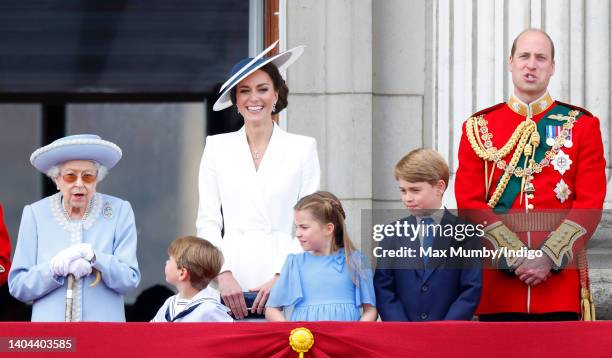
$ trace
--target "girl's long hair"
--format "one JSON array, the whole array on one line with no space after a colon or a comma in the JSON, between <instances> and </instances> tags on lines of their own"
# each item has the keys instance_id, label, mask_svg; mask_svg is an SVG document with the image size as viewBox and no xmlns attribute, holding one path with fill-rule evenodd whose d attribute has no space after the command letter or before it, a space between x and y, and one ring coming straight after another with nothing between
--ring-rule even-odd
<instances>
[{"instance_id":1,"label":"girl's long hair","mask_svg":"<svg viewBox=\"0 0 612 358\"><path fill-rule=\"evenodd\" d=\"M338 198L332 193L325 191L319 191L302 198L298 201L294 207L294 211L299 211L308 210L315 220L323 225L331 222L334 226L334 230L331 251L335 252L344 247L345 261L352 279L357 286L359 281L355 278L355 272L359 273L360 261L353 255L355 248L346 231L345 223L346 215L344 210Z\"/></svg>"}]
</instances>

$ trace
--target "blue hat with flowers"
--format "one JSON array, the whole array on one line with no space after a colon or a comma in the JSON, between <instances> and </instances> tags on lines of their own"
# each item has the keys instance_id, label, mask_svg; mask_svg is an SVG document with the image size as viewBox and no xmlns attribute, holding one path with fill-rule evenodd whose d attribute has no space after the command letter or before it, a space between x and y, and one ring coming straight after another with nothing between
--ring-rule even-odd
<instances>
[{"instance_id":1,"label":"blue hat with flowers","mask_svg":"<svg viewBox=\"0 0 612 358\"><path fill-rule=\"evenodd\" d=\"M241 81L260 68L269 63L275 64L281 74L285 70L302 55L305 46L299 46L273 56L267 58L263 56L273 49L277 45L278 41L276 41L254 58L246 58L240 61L235 65L231 69L228 80L221 86L220 92L221 94L213 107L213 111L219 111L227 108L232 105L230 94L231 89L237 85Z\"/></svg>"},{"instance_id":2,"label":"blue hat with flowers","mask_svg":"<svg viewBox=\"0 0 612 358\"><path fill-rule=\"evenodd\" d=\"M73 160L93 160L110 169L118 163L122 156L122 151L115 143L101 139L98 135L84 134L67 136L59 139L34 151L30 158L31 164L38 170L45 173L53 166Z\"/></svg>"}]
</instances>

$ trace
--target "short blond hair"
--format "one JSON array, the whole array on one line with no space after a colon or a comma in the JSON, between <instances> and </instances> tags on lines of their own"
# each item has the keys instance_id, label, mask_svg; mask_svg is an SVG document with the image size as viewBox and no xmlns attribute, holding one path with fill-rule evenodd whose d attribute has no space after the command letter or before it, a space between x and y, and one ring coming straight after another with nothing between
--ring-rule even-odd
<instances>
[{"instance_id":1,"label":"short blond hair","mask_svg":"<svg viewBox=\"0 0 612 358\"><path fill-rule=\"evenodd\" d=\"M444 158L437 152L431 149L420 148L411 151L398 161L394 169L395 180L402 180L413 183L422 182L426 182L432 185L438 184L439 180L443 180L446 187L448 187L449 175L450 170Z\"/></svg>"},{"instance_id":2,"label":"short blond hair","mask_svg":"<svg viewBox=\"0 0 612 358\"><path fill-rule=\"evenodd\" d=\"M220 250L208 241L204 239L193 236L186 236L175 239L170 245L168 249L168 255L174 258L179 269L184 268L190 273L190 284L196 289L201 290L207 287L210 282L219 274L223 263L223 256Z\"/></svg>"}]
</instances>

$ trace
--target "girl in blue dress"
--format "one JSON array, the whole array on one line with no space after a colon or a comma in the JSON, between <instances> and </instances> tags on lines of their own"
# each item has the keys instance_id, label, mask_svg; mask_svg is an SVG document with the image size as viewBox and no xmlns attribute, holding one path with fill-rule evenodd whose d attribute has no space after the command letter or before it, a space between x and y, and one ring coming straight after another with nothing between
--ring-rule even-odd
<instances>
[{"instance_id":1,"label":"girl in blue dress","mask_svg":"<svg viewBox=\"0 0 612 358\"><path fill-rule=\"evenodd\" d=\"M339 200L332 193L320 191L304 197L293 207L297 238L305 252L298 254L289 254L278 279L271 291L266 310L266 318L270 321L286 321L282 310L286 307L293 307L290 321L376 321L377 314L371 269L362 254L355 250L346 232L344 223L345 213Z\"/></svg>"}]
</instances>

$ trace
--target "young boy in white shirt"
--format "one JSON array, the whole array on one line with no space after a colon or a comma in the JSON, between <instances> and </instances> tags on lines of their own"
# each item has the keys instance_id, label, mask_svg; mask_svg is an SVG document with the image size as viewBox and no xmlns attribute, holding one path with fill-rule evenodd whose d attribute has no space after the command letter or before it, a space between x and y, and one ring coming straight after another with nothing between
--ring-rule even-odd
<instances>
[{"instance_id":1,"label":"young boy in white shirt","mask_svg":"<svg viewBox=\"0 0 612 358\"><path fill-rule=\"evenodd\" d=\"M168 249L169 258L166 262L165 271L166 281L176 287L178 294L168 298L150 322L232 322L233 320L227 313L227 307L221 304L218 299L212 298L205 294L205 290L209 283L218 275L223 263L223 255L216 247L206 240L191 235L173 240Z\"/></svg>"}]
</instances>

